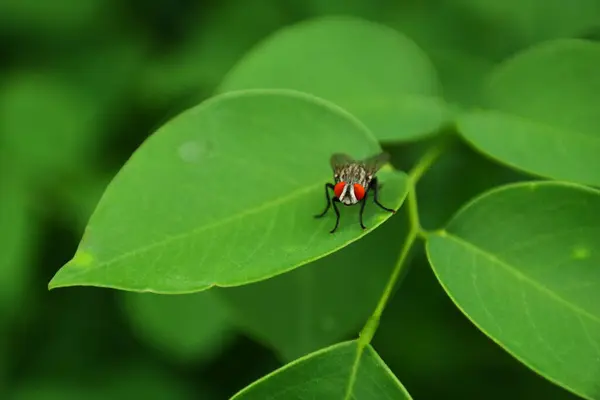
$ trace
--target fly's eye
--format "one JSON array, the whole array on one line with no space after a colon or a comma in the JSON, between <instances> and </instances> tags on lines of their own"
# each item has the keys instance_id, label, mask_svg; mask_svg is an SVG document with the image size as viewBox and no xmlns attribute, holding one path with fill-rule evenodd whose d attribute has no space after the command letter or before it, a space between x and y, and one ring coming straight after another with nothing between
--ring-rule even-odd
<instances>
[{"instance_id":1,"label":"fly's eye","mask_svg":"<svg viewBox=\"0 0 600 400\"><path fill-rule=\"evenodd\" d=\"M361 200L364 198L365 194L365 190L363 186L357 183L353 185L354 189L354 193L357 200Z\"/></svg>"},{"instance_id":2,"label":"fly's eye","mask_svg":"<svg viewBox=\"0 0 600 400\"><path fill-rule=\"evenodd\" d=\"M339 182L335 185L334 189L334 193L337 198L340 198L343 192L344 188L346 184L345 182Z\"/></svg>"}]
</instances>

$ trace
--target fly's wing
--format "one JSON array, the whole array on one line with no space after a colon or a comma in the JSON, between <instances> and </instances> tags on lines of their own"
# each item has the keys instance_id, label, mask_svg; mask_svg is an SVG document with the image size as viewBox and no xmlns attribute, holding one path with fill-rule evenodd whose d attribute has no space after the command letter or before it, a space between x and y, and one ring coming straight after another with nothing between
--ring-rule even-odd
<instances>
[{"instance_id":1,"label":"fly's wing","mask_svg":"<svg viewBox=\"0 0 600 400\"><path fill-rule=\"evenodd\" d=\"M362 162L369 175L373 175L384 165L389 161L390 157L389 153L385 152L380 153L365 159Z\"/></svg>"},{"instance_id":2,"label":"fly's wing","mask_svg":"<svg viewBox=\"0 0 600 400\"><path fill-rule=\"evenodd\" d=\"M343 168L349 164L356 162L353 158L348 155L344 153L336 153L331 156L330 161L331 168L336 172Z\"/></svg>"}]
</instances>

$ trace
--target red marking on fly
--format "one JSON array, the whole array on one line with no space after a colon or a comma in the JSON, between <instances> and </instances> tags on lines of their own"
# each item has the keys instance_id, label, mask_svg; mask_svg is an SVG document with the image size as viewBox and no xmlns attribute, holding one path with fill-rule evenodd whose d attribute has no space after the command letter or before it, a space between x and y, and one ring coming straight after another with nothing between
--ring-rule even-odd
<instances>
[{"instance_id":1,"label":"red marking on fly","mask_svg":"<svg viewBox=\"0 0 600 400\"><path fill-rule=\"evenodd\" d=\"M350 206L361 203L359 215L360 224L363 229L367 229L363 223L363 214L369 192L373 191L375 204L387 211L394 213L396 211L386 207L381 204L378 199L379 184L375 175L383 165L389 161L389 154L384 152L359 161L355 160L346 154L340 153L333 154L330 159L330 165L333 171L335 184L331 183L325 183L325 192L327 201L327 205L324 211L320 214L315 216L315 218L320 218L324 216L332 205L336 215L336 223L330 233L334 233L338 226L340 217L337 203L341 203L346 206ZM334 194L332 199L328 190L333 190Z\"/></svg>"}]
</instances>

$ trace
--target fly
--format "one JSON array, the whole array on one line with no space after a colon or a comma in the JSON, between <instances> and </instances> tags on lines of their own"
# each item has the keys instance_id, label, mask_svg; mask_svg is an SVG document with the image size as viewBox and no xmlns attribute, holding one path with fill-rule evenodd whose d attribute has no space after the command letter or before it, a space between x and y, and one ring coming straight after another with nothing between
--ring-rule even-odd
<instances>
[{"instance_id":1,"label":"fly","mask_svg":"<svg viewBox=\"0 0 600 400\"><path fill-rule=\"evenodd\" d=\"M361 202L359 215L359 219L362 229L366 229L363 220L363 213L368 195L372 189L375 204L389 212L395 213L395 210L386 207L381 204L378 199L378 192L379 186L377 178L375 175L380 168L389 161L389 154L384 152L360 161L355 160L346 154L340 153L333 154L330 159L330 165L333 170L335 185L329 182L325 184L325 192L327 201L327 205L324 211L320 214L315 216L315 218L320 218L324 216L332 205L336 215L336 222L334 227L329 233L334 233L338 226L340 217L339 211L337 207L337 203L341 203L347 206L351 206ZM334 196L331 198L329 190L333 191Z\"/></svg>"}]
</instances>

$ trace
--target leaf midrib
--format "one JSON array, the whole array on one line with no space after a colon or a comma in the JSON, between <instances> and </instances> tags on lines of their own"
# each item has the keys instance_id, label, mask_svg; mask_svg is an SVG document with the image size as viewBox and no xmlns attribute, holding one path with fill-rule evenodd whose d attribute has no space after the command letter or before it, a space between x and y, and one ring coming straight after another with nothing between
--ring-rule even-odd
<instances>
[{"instance_id":1,"label":"leaf midrib","mask_svg":"<svg viewBox=\"0 0 600 400\"><path fill-rule=\"evenodd\" d=\"M110 259L93 265L92 268L97 268L104 267L127 258L148 252L155 248L194 236L209 230L215 229L243 218L286 203L300 197L305 194L317 189L325 184L320 182L312 185L305 185L298 189L284 196L279 197L273 200L265 202L258 206L250 209L244 210L236 214L231 215L215 222L200 226L188 231L177 234L124 253ZM323 182L328 179L324 178Z\"/></svg>"},{"instance_id":2,"label":"leaf midrib","mask_svg":"<svg viewBox=\"0 0 600 400\"><path fill-rule=\"evenodd\" d=\"M529 284L534 288L543 293L553 300L561 304L570 309L577 314L583 316L592 321L600 325L600 317L594 315L584 309L560 296L550 289L526 275L511 265L500 259L495 255L456 235L454 235L447 231L446 230L444 235L435 235L441 238L447 238L454 241L463 246L483 256L494 264L499 266L509 272L517 278Z\"/></svg>"}]
</instances>

